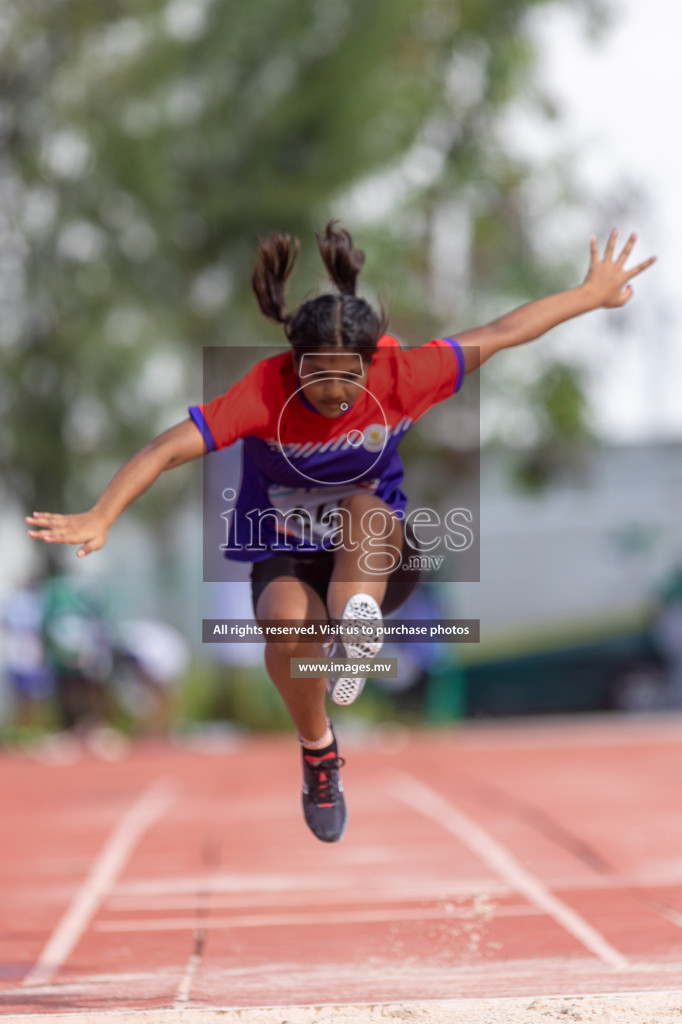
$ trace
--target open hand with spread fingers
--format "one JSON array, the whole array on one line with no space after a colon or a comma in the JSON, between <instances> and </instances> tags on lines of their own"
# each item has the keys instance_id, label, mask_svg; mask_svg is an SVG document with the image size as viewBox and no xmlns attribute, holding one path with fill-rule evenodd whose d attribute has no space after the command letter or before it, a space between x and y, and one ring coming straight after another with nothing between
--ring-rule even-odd
<instances>
[{"instance_id":1,"label":"open hand with spread fingers","mask_svg":"<svg viewBox=\"0 0 682 1024\"><path fill-rule=\"evenodd\" d=\"M87 512L76 514L57 514L49 512L35 512L25 520L34 529L27 531L30 537L49 543L81 545L77 553L78 557L83 557L103 547L106 542L109 529L121 513L155 481L161 473L205 454L206 446L202 436L188 416L186 420L170 428L147 444L122 466L107 486L97 502Z\"/></svg>"},{"instance_id":2,"label":"open hand with spread fingers","mask_svg":"<svg viewBox=\"0 0 682 1024\"><path fill-rule=\"evenodd\" d=\"M593 291L595 307L612 308L623 306L633 296L633 288L629 282L656 261L655 255L629 269L625 269L625 264L636 242L636 234L631 234L619 255L614 254L619 232L614 228L609 237L603 258L599 256L597 240L593 237L591 241L591 263L583 286Z\"/></svg>"},{"instance_id":3,"label":"open hand with spread fingers","mask_svg":"<svg viewBox=\"0 0 682 1024\"><path fill-rule=\"evenodd\" d=\"M65 515L43 512L36 512L25 518L28 524L39 529L28 530L28 536L50 543L73 544L81 544L77 554L79 558L103 547L107 538L108 526L98 514L91 510L85 513Z\"/></svg>"}]
</instances>

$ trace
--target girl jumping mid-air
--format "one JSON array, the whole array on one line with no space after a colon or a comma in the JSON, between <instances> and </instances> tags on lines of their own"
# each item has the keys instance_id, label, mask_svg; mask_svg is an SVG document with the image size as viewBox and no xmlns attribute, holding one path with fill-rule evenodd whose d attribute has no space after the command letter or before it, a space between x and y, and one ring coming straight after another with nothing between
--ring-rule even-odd
<instances>
[{"instance_id":1,"label":"girl jumping mid-air","mask_svg":"<svg viewBox=\"0 0 682 1024\"><path fill-rule=\"evenodd\" d=\"M260 362L226 393L204 405L190 407L188 418L153 439L119 470L94 506L86 513L67 515L37 512L27 518L30 536L51 543L79 544L79 558L101 548L115 519L164 472L244 438L242 483L230 527L227 556L250 560L254 610L258 623L323 621L335 625L339 637L332 648L296 639L265 643L265 663L297 729L303 760L303 809L306 822L318 839L331 843L343 837L347 819L336 738L326 712L326 695L337 704L348 705L359 695L365 679L352 677L292 678L290 658L372 658L382 645L371 633L383 615L398 608L417 584L418 572L410 569L409 554L420 550L415 535L404 524L407 499L401 488L404 468L397 450L404 433L430 408L459 390L465 376L499 351L539 338L556 325L594 309L621 307L633 296L630 281L653 263L653 257L627 270L625 264L636 241L632 234L618 254L613 230L602 258L594 238L586 281L575 288L526 304L488 324L405 351L384 332L384 321L354 290L365 256L333 221L317 242L336 292L308 300L292 313L286 308L286 285L298 252L298 241L276 233L260 243L252 283L262 313L281 324L292 350ZM349 624L369 624L369 639L356 639Z\"/></svg>"}]
</instances>

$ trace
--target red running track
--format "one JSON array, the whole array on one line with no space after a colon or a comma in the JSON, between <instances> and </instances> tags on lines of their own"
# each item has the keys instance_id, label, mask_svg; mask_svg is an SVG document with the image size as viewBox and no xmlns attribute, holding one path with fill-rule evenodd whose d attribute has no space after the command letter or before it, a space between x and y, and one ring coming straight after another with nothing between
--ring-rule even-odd
<instances>
[{"instance_id":1,"label":"red running track","mask_svg":"<svg viewBox=\"0 0 682 1024\"><path fill-rule=\"evenodd\" d=\"M682 719L640 721L608 718L459 728L431 733L378 732L360 739L340 730L350 822L341 844L321 845L306 830L300 811L299 751L291 738L253 738L213 755L170 745L139 745L115 764L86 756L74 765L48 765L8 752L0 757L2 844L0 868L0 1014L163 1008L223 1008L671 990L682 988Z\"/></svg>"}]
</instances>

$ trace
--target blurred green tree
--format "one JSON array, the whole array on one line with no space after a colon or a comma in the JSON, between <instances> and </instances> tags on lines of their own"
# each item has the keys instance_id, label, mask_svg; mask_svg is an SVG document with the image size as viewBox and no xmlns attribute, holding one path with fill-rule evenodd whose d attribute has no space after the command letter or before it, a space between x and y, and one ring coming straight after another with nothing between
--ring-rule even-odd
<instances>
[{"instance_id":1,"label":"blurred green tree","mask_svg":"<svg viewBox=\"0 0 682 1024\"><path fill-rule=\"evenodd\" d=\"M200 398L202 345L276 343L280 338L258 321L247 284L258 234L277 228L299 234L304 242L301 278L321 279L310 236L332 212L354 210L363 196L365 215L347 224L371 253L367 281L393 296L394 327L423 336L439 316L434 298L433 242L453 196L468 210L467 289L521 297L555 282L530 243L532 220L524 216L523 186L529 169L508 153L499 125L504 112L532 81L533 52L527 34L527 15L552 0L262 0L246 4L215 0L120 0L101 6L87 0L0 2L0 251L3 303L0 345L0 405L3 415L0 469L25 508L77 509L91 502L122 459L160 429L183 416L187 400ZM180 474L139 503L148 512L177 494L187 476ZM563 0L597 19L600 0Z\"/></svg>"}]
</instances>

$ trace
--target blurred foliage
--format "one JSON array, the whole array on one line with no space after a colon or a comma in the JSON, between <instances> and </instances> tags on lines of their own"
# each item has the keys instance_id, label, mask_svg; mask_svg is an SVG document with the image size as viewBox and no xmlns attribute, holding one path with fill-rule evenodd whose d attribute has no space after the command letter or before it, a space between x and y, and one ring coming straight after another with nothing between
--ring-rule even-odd
<instances>
[{"instance_id":1,"label":"blurred foliage","mask_svg":"<svg viewBox=\"0 0 682 1024\"><path fill-rule=\"evenodd\" d=\"M180 721L185 725L209 721L226 721L236 723L243 727L257 731L277 730L291 728L291 721L277 690L272 685L263 669L224 666L202 659L193 662L183 681L181 696Z\"/></svg>"},{"instance_id":2,"label":"blurred foliage","mask_svg":"<svg viewBox=\"0 0 682 1024\"><path fill-rule=\"evenodd\" d=\"M221 665L202 659L193 662L183 681L180 697L179 721L184 728L203 722L227 722L251 731L286 731L292 728L291 719L278 692L272 685L264 669ZM356 722L377 723L396 718L400 714L391 696L369 681L363 696L363 701L353 711L352 717Z\"/></svg>"},{"instance_id":3,"label":"blurred foliage","mask_svg":"<svg viewBox=\"0 0 682 1024\"><path fill-rule=\"evenodd\" d=\"M393 328L424 336L439 315L433 301L433 236L453 195L465 209L469 226L467 291L527 297L555 281L533 248L523 192L530 170L507 152L499 119L524 89L531 98L533 55L525 25L530 12L555 0L341 0L116 0L104 5L84 0L0 0L0 251L3 309L0 344L0 406L3 416L0 467L26 508L77 509L92 501L120 461L161 429L182 417L188 400L200 399L202 345L271 343L280 337L258 319L248 284L258 234L279 228L302 236L301 289L322 278L311 235L337 210L352 209L358 188L372 186L359 227L345 220L371 256L366 283L393 297ZM178 498L188 475L171 473L138 507L150 514ZM557 431L580 411L572 397L554 418ZM600 0L563 0L595 21ZM555 113L535 96L540 116ZM387 212L372 214L372 193Z\"/></svg>"},{"instance_id":4,"label":"blurred foliage","mask_svg":"<svg viewBox=\"0 0 682 1024\"><path fill-rule=\"evenodd\" d=\"M513 478L518 488L528 491L540 491L552 480L567 475L580 478L585 468L584 456L592 437L587 421L584 375L576 368L556 360L548 366L528 389L528 403L536 410L539 429L539 438L529 451L519 454L514 466Z\"/></svg>"}]
</instances>

